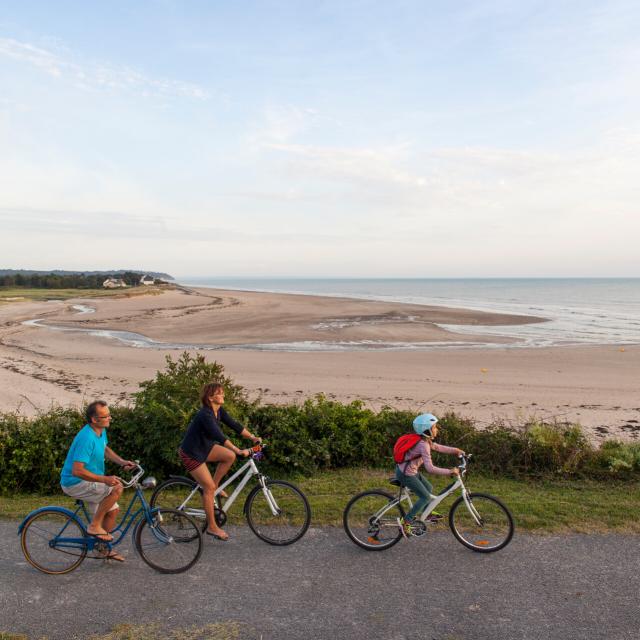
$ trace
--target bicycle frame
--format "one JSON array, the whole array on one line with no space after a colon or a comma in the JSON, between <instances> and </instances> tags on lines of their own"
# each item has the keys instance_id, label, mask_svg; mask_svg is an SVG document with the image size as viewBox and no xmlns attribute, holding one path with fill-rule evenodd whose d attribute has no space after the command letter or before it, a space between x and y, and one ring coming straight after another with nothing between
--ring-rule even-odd
<instances>
[{"instance_id":1,"label":"bicycle frame","mask_svg":"<svg viewBox=\"0 0 640 640\"><path fill-rule=\"evenodd\" d=\"M121 520L111 533L117 535L112 541L104 541L94 537L72 538L63 537L66 526L58 533L54 539L56 546L65 547L86 547L88 551L92 551L97 544L105 545L109 550L118 545L126 535L133 524L138 525L142 520L139 514L143 513L145 519L152 525L151 514L152 510L145 498L142 489L137 482L144 472L140 466L139 471L129 482L122 481L125 488L135 487L135 491ZM18 528L18 534L20 534L28 520L40 511L52 510L72 516L86 531L86 526L92 519L83 500L76 500L76 511L62 507L42 507L28 514ZM139 500L141 505L132 514L133 506Z\"/></svg>"},{"instance_id":2,"label":"bicycle frame","mask_svg":"<svg viewBox=\"0 0 640 640\"><path fill-rule=\"evenodd\" d=\"M221 508L226 514L232 506L239 495L253 476L258 476L258 481L274 516L278 515L279 510L271 494L267 489L265 477L259 470L253 458L251 457L237 471L222 484L218 488L215 493L216 496L234 481L244 473L244 476L230 496L225 501ZM191 507L187 507L188 504L201 487L196 483L192 491L183 502L177 508L184 511L189 515L198 518L205 518L205 513L202 508Z\"/></svg>"},{"instance_id":3,"label":"bicycle frame","mask_svg":"<svg viewBox=\"0 0 640 640\"><path fill-rule=\"evenodd\" d=\"M148 521L151 522L150 514L151 510L142 493L142 489L136 486L135 493L130 500L125 513L117 525L111 532L114 536L114 540L108 543L112 547L117 546L127 534L132 525L141 521L140 515L143 514ZM88 523L92 520L86 508L84 502L80 501L73 515L82 514ZM139 500L141 505L132 513L134 505Z\"/></svg>"},{"instance_id":4,"label":"bicycle frame","mask_svg":"<svg viewBox=\"0 0 640 640\"><path fill-rule=\"evenodd\" d=\"M467 491L461 478L459 478L443 490L443 491L436 495L431 494L429 502L418 519L424 522L431 513L438 505L459 488L461 488L466 504L469 504L467 497ZM407 501L412 508L413 506L413 502L410 495L410 491L404 486L401 490L398 502Z\"/></svg>"},{"instance_id":5,"label":"bicycle frame","mask_svg":"<svg viewBox=\"0 0 640 640\"><path fill-rule=\"evenodd\" d=\"M462 462L459 466L460 474L453 483L446 487L437 495L430 494L430 500L423 512L417 519L425 523L428 517L438 505L453 493L460 489L462 494L463 499L467 508L478 525L482 527L482 519L473 505L468 496L469 493L463 482L463 477L466 472L467 458L463 458ZM407 487L401 487L398 497L386 505L378 512L374 515L378 518L382 517L388 510L405 501L409 503L409 508L413 508L413 502L411 498L410 491Z\"/></svg>"}]
</instances>

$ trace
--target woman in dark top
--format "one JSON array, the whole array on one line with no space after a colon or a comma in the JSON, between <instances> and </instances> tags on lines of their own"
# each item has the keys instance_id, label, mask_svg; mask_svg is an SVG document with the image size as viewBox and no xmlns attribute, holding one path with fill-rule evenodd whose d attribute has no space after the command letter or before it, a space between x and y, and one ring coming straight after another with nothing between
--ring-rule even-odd
<instances>
[{"instance_id":1,"label":"woman in dark top","mask_svg":"<svg viewBox=\"0 0 640 640\"><path fill-rule=\"evenodd\" d=\"M260 438L253 435L239 423L232 419L222 406L224 402L224 387L218 383L208 383L203 388L201 395L202 407L190 423L179 449L179 454L185 466L202 488L204 509L207 516L208 526L205 533L221 540L228 540L228 534L216 525L214 514L214 495L222 478L232 466L237 454L246 457L250 454L250 449L239 449L225 436L221 429L221 423L229 427L239 435L249 439L256 443L262 442ZM212 478L206 462L218 462L217 468ZM222 497L227 497L225 493L221 492Z\"/></svg>"}]
</instances>

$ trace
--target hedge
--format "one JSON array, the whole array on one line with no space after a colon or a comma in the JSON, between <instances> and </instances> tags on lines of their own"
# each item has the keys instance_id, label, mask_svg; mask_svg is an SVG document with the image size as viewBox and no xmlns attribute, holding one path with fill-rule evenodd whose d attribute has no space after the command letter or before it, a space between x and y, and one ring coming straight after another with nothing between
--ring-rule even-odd
<instances>
[{"instance_id":1,"label":"hedge","mask_svg":"<svg viewBox=\"0 0 640 640\"><path fill-rule=\"evenodd\" d=\"M160 480L173 473L184 473L177 457L177 447L191 418L199 407L199 392L205 381L218 380L225 385L227 410L269 442L265 467L267 473L282 475L312 475L315 471L351 467L393 467L391 452L395 438L410 430L414 413L386 407L375 413L358 401L342 404L319 395L300 404L277 406L248 401L245 391L226 376L220 363L206 363L203 356L185 353L175 361L168 356L165 370L157 373L154 379L142 383L131 406L111 406L113 421L108 433L111 447L123 456L140 459L146 470ZM597 448L592 446L578 426L530 423L517 427L499 424L480 430L471 421L450 413L441 417L439 441L460 447L474 454L473 469L488 475L515 477L580 476L594 478L635 478L640 476L640 445L608 440ZM54 408L34 418L27 418L15 413L0 413L0 493L21 492L54 492L58 490L60 470L73 437L84 423L82 413L76 409ZM451 457L436 455L436 464L451 466Z\"/></svg>"}]
</instances>

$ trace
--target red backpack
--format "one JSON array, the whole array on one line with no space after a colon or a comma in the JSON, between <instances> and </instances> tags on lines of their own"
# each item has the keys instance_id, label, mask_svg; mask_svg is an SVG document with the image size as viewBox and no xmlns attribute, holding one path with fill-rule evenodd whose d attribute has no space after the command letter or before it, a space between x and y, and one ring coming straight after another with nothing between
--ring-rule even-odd
<instances>
[{"instance_id":1,"label":"red backpack","mask_svg":"<svg viewBox=\"0 0 640 640\"><path fill-rule=\"evenodd\" d=\"M399 437L396 442L393 449L393 455L395 463L402 463L404 460L405 454L421 440L421 436L414 433L406 434ZM413 459L420 457L419 455L411 459Z\"/></svg>"}]
</instances>

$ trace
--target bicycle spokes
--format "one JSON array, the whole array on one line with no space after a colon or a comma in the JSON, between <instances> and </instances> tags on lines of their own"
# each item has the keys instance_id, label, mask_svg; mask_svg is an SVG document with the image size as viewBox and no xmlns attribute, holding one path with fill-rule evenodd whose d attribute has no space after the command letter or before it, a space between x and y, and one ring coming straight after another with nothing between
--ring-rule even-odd
<instances>
[{"instance_id":1,"label":"bicycle spokes","mask_svg":"<svg viewBox=\"0 0 640 640\"><path fill-rule=\"evenodd\" d=\"M513 536L514 527L512 517L508 510L497 498L483 494L469 494L457 500L452 507L450 517L450 523L453 534L460 542L472 550L485 552L496 551L507 545Z\"/></svg>"},{"instance_id":2,"label":"bicycle spokes","mask_svg":"<svg viewBox=\"0 0 640 640\"><path fill-rule=\"evenodd\" d=\"M354 497L346 507L343 519L345 529L350 538L358 545L368 549L382 549L394 545L402 536L398 523L399 519L405 514L396 499L382 491L369 491Z\"/></svg>"}]
</instances>

